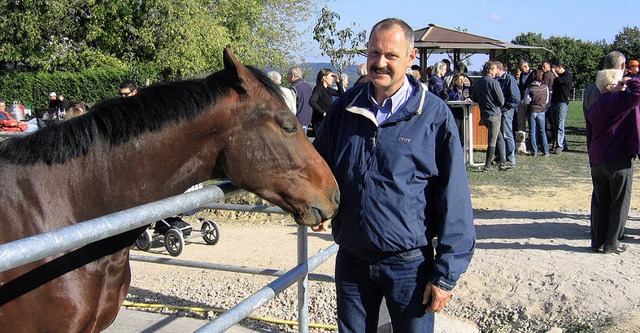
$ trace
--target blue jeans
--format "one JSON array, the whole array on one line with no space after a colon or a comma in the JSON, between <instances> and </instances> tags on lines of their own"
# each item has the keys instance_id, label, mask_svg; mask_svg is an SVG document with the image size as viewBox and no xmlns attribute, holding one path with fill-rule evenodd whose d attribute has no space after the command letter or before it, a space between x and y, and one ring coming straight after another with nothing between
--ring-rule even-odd
<instances>
[{"instance_id":1,"label":"blue jeans","mask_svg":"<svg viewBox=\"0 0 640 333\"><path fill-rule=\"evenodd\" d=\"M501 131L503 135L505 150L506 161L514 165L516 164L515 157L515 141L513 131L513 125L514 109L510 109L510 110L502 112L501 123Z\"/></svg>"},{"instance_id":2,"label":"blue jeans","mask_svg":"<svg viewBox=\"0 0 640 333\"><path fill-rule=\"evenodd\" d=\"M532 151L534 155L538 152L537 138L538 133L542 139L543 151L545 154L549 153L549 147L545 128L546 124L545 119L545 112L529 112L529 126L530 124L529 132L530 142L531 140Z\"/></svg>"},{"instance_id":3,"label":"blue jeans","mask_svg":"<svg viewBox=\"0 0 640 333\"><path fill-rule=\"evenodd\" d=\"M557 132L557 143L558 147L562 149L566 149L565 127L566 115L568 111L568 104L561 102L559 103L552 103L550 109L554 116L554 121L552 124L552 130Z\"/></svg>"},{"instance_id":4,"label":"blue jeans","mask_svg":"<svg viewBox=\"0 0 640 333\"><path fill-rule=\"evenodd\" d=\"M432 264L432 253L423 249L416 249L386 257L375 258L368 256L356 254L340 249L337 255L335 276L337 293L338 326L341 333L377 333L380 306L384 296L388 308L394 332L419 333L427 333L434 331L434 313L425 313L426 306L422 304L423 296Z\"/></svg>"}]
</instances>

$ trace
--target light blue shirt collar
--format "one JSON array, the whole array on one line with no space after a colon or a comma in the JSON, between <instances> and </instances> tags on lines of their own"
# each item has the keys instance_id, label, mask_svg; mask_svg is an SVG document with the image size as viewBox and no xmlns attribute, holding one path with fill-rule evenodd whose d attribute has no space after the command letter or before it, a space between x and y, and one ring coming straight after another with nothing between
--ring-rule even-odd
<instances>
[{"instance_id":1,"label":"light blue shirt collar","mask_svg":"<svg viewBox=\"0 0 640 333\"><path fill-rule=\"evenodd\" d=\"M373 95L373 90L372 83L369 83L368 93L368 97L371 103L373 112L379 125L383 124L386 120L405 104L405 102L409 99L413 92L414 87L410 83L407 76L405 75L403 84L397 92L383 101L382 105L378 104Z\"/></svg>"}]
</instances>

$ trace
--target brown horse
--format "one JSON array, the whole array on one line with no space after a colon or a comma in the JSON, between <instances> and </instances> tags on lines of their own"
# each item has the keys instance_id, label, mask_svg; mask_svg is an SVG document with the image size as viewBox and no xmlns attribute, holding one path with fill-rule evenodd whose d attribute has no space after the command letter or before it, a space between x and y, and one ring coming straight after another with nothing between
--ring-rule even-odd
<instances>
[{"instance_id":1,"label":"brown horse","mask_svg":"<svg viewBox=\"0 0 640 333\"><path fill-rule=\"evenodd\" d=\"M261 71L241 65L227 48L223 54L225 69L204 79L157 85L144 89L134 97L108 100L97 105L88 114L40 130L26 137L8 140L0 145L0 244L52 230L181 193L192 185L223 174L239 186L255 193L293 214L298 225L314 225L332 217L337 209L339 193L331 171L310 143L284 102L277 87ZM65 253L0 273L0 328L18 332L93 332L103 330L112 323L127 292L130 281L129 248L144 227Z\"/></svg>"}]
</instances>

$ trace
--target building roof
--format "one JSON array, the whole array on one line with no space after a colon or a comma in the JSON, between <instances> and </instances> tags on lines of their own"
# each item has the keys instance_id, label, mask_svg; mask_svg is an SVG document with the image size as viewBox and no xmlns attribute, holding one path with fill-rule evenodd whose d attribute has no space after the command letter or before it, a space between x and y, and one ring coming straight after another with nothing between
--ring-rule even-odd
<instances>
[{"instance_id":1,"label":"building roof","mask_svg":"<svg viewBox=\"0 0 640 333\"><path fill-rule=\"evenodd\" d=\"M426 27L414 31L414 39L415 47L419 49L426 49L428 53L454 53L455 51L467 53L483 53L488 54L494 50L523 49L532 50L530 49L548 50L542 47L506 43L500 40L442 27L435 24L430 24Z\"/></svg>"}]
</instances>

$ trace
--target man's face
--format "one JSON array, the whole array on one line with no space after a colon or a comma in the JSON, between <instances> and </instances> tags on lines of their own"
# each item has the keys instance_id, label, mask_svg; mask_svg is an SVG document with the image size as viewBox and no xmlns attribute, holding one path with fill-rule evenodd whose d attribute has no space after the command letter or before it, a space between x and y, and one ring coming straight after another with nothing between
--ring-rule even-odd
<instances>
[{"instance_id":1,"label":"man's face","mask_svg":"<svg viewBox=\"0 0 640 333\"><path fill-rule=\"evenodd\" d=\"M528 64L523 64L520 66L521 72L525 74L529 72L530 68Z\"/></svg>"},{"instance_id":2,"label":"man's face","mask_svg":"<svg viewBox=\"0 0 640 333\"><path fill-rule=\"evenodd\" d=\"M0 103L0 111L5 111L6 107L5 103Z\"/></svg>"},{"instance_id":3,"label":"man's face","mask_svg":"<svg viewBox=\"0 0 640 333\"><path fill-rule=\"evenodd\" d=\"M406 70L414 62L416 55L416 49L409 50L409 43L405 40L401 27L396 25L386 30L376 29L369 40L368 49L367 65L369 70L368 74L376 92L381 93L388 97L394 94L402 85L404 81Z\"/></svg>"},{"instance_id":4,"label":"man's face","mask_svg":"<svg viewBox=\"0 0 640 333\"><path fill-rule=\"evenodd\" d=\"M551 68L550 69L550 64L546 62L542 64L542 68L544 72L546 72L550 70Z\"/></svg>"},{"instance_id":5,"label":"man's face","mask_svg":"<svg viewBox=\"0 0 640 333\"><path fill-rule=\"evenodd\" d=\"M124 97L128 97L133 96L135 95L137 91L135 90L132 91L131 89L127 88L124 88L120 89L120 96Z\"/></svg>"},{"instance_id":6,"label":"man's face","mask_svg":"<svg viewBox=\"0 0 640 333\"><path fill-rule=\"evenodd\" d=\"M629 68L630 70L633 74L637 74L639 72L639 68L638 66L634 66Z\"/></svg>"}]
</instances>

